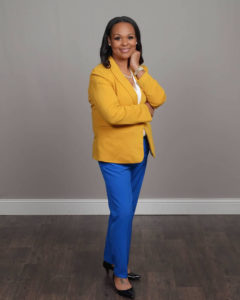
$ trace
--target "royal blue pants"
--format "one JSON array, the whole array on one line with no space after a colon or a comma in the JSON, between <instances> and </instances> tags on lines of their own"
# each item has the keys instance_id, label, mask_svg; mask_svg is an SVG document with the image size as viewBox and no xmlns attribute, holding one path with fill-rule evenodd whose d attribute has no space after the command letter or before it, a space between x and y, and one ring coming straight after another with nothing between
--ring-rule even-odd
<instances>
[{"instance_id":1,"label":"royal blue pants","mask_svg":"<svg viewBox=\"0 0 240 300\"><path fill-rule=\"evenodd\" d=\"M132 229L132 223L140 192L146 168L149 151L149 144L146 135L143 136L144 152L144 157L142 162L138 163L123 163L123 164L98 161L105 183L110 213L108 221L108 227L105 241L104 260L109 263L114 264L114 273L117 277L126 278L128 277L128 266Z\"/></svg>"}]
</instances>

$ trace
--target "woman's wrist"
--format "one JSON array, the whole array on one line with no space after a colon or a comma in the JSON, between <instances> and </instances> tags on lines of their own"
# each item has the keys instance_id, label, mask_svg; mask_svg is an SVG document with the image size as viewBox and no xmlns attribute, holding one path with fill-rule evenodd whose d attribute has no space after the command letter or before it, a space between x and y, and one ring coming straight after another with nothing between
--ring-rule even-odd
<instances>
[{"instance_id":1,"label":"woman's wrist","mask_svg":"<svg viewBox=\"0 0 240 300\"><path fill-rule=\"evenodd\" d=\"M139 80L140 78L145 72L145 71L142 66L138 65L136 65L132 67L134 74ZM138 70L139 69L141 70Z\"/></svg>"},{"instance_id":2,"label":"woman's wrist","mask_svg":"<svg viewBox=\"0 0 240 300\"><path fill-rule=\"evenodd\" d=\"M145 72L145 70L142 70L138 72L136 76L139 80L141 77Z\"/></svg>"}]
</instances>

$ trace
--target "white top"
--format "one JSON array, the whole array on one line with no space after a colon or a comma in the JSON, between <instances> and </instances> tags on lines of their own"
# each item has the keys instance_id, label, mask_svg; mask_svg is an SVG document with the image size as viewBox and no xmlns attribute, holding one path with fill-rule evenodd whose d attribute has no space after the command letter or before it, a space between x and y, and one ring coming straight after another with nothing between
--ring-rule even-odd
<instances>
[{"instance_id":1,"label":"white top","mask_svg":"<svg viewBox=\"0 0 240 300\"><path fill-rule=\"evenodd\" d=\"M134 76L133 77L132 75L135 84L134 88L137 94L138 100L138 104L140 103L141 99L141 90ZM146 133L145 130L143 128L143 134L145 137ZM132 72L131 70L131 74L133 75Z\"/></svg>"}]
</instances>

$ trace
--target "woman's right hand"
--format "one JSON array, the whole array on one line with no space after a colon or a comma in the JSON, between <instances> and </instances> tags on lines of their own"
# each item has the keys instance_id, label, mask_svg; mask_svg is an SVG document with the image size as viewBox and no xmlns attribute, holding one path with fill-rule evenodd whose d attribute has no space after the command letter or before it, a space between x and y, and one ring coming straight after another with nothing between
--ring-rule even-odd
<instances>
[{"instance_id":1,"label":"woman's right hand","mask_svg":"<svg viewBox=\"0 0 240 300\"><path fill-rule=\"evenodd\" d=\"M147 106L150 112L152 117L153 117L154 112L154 108L152 107L148 101L145 102L145 103Z\"/></svg>"}]
</instances>

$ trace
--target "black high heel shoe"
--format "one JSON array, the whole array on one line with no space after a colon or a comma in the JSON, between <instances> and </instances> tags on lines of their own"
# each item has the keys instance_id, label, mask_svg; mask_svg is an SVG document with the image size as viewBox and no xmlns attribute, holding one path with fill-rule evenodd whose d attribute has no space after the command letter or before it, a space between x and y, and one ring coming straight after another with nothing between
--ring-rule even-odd
<instances>
[{"instance_id":1,"label":"black high heel shoe","mask_svg":"<svg viewBox=\"0 0 240 300\"><path fill-rule=\"evenodd\" d=\"M141 275L131 272L129 273L128 274L128 279L133 280L137 280L141 278ZM103 266L106 270L107 274L109 273L109 270L114 270L114 267L112 266L113 265L105 261L103 261Z\"/></svg>"},{"instance_id":2,"label":"black high heel shoe","mask_svg":"<svg viewBox=\"0 0 240 300\"><path fill-rule=\"evenodd\" d=\"M134 299L135 297L135 292L133 286L130 288L126 290L120 290L116 288L114 278L114 272L113 275L113 284L115 289L120 296L122 296Z\"/></svg>"}]
</instances>

